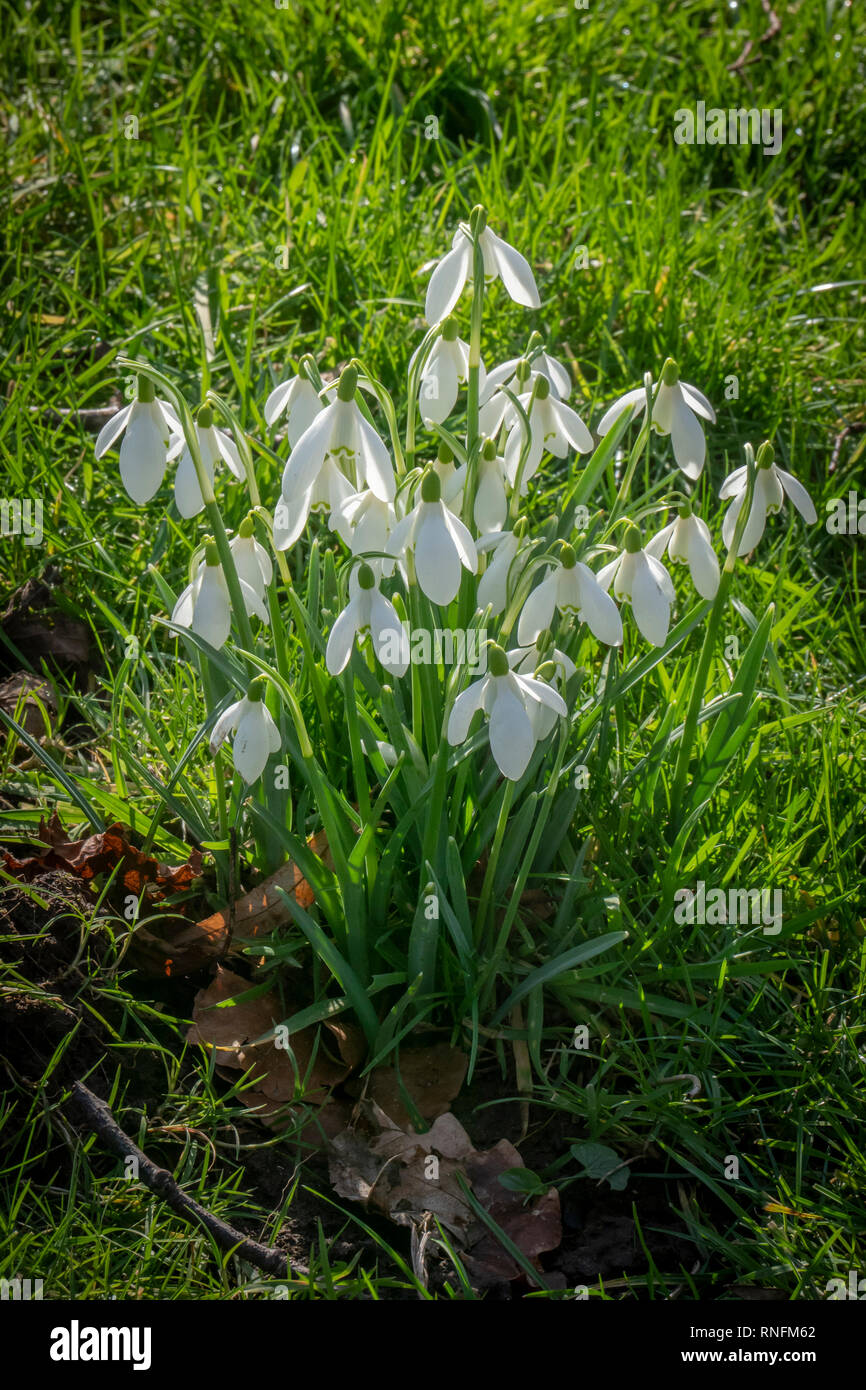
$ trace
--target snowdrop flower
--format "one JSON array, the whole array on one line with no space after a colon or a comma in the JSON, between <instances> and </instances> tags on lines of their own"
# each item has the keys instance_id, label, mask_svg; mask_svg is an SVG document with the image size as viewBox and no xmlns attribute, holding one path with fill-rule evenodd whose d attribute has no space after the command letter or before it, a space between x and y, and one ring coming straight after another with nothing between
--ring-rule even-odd
<instances>
[{"instance_id":1,"label":"snowdrop flower","mask_svg":"<svg viewBox=\"0 0 866 1390\"><path fill-rule=\"evenodd\" d=\"M278 386L270 393L265 403L264 414L266 423L270 426L283 414L287 413L287 434L290 445L293 449L307 429L324 408L314 387L307 376L299 374Z\"/></svg>"},{"instance_id":2,"label":"snowdrop flower","mask_svg":"<svg viewBox=\"0 0 866 1390\"><path fill-rule=\"evenodd\" d=\"M497 616L503 612L508 602L509 590L513 591L523 567L520 561L520 552L529 549L524 543L526 521L520 518L512 531L486 534L476 542L476 549L479 554L493 549L493 556L479 582L477 593L477 610L482 612L491 607L493 616Z\"/></svg>"},{"instance_id":3,"label":"snowdrop flower","mask_svg":"<svg viewBox=\"0 0 866 1390\"><path fill-rule=\"evenodd\" d=\"M348 664L356 635L369 631L376 655L382 665L390 674L401 677L409 665L409 647L408 638L397 613L390 601L379 592L373 570L368 564L361 564L357 573L353 570L349 580L350 601L336 619L329 638L326 651L326 664L332 675L339 675Z\"/></svg>"},{"instance_id":4,"label":"snowdrop flower","mask_svg":"<svg viewBox=\"0 0 866 1390\"><path fill-rule=\"evenodd\" d=\"M227 583L220 563L216 545L211 541L206 544L204 561L199 565L194 579L183 591L176 602L172 615L172 623L191 629L216 649L222 648L229 635L231 623L231 602ZM267 625L269 621L267 611L254 589L239 576L239 584L247 613L258 617Z\"/></svg>"},{"instance_id":5,"label":"snowdrop flower","mask_svg":"<svg viewBox=\"0 0 866 1390\"><path fill-rule=\"evenodd\" d=\"M255 593L263 601L267 586L271 583L273 572L272 562L266 550L254 537L254 524L250 516L241 521L237 534L230 543L230 548L238 575Z\"/></svg>"},{"instance_id":6,"label":"snowdrop flower","mask_svg":"<svg viewBox=\"0 0 866 1390\"><path fill-rule=\"evenodd\" d=\"M212 485L216 466L220 460L224 461L237 479L243 481L245 474L236 444L228 432L215 427L213 423L213 412L209 406L202 406L198 413L196 424L196 431L202 462L207 475ZM169 462L181 455L175 478L175 501L181 515L188 519L201 512L205 505L192 455L184 437L182 433L175 436L168 452Z\"/></svg>"},{"instance_id":7,"label":"snowdrop flower","mask_svg":"<svg viewBox=\"0 0 866 1390\"><path fill-rule=\"evenodd\" d=\"M757 544L763 534L767 515L780 511L786 494L808 524L814 524L817 519L816 510L807 491L797 479L774 464L774 450L766 441L758 452L752 505L738 549L739 556L747 555ZM747 466L742 466L729 475L720 491L720 499L734 499L724 518L722 533L724 543L728 548L732 544L737 521L745 499L747 480Z\"/></svg>"},{"instance_id":8,"label":"snowdrop flower","mask_svg":"<svg viewBox=\"0 0 866 1390\"><path fill-rule=\"evenodd\" d=\"M458 337L458 325L456 320L449 316L444 322L441 333L424 363L419 384L419 409L425 424L444 422L452 412L457 400L459 385L467 381L469 368L469 345ZM483 386L485 379L484 366L479 364L479 383ZM417 350L410 362L410 369L418 354Z\"/></svg>"},{"instance_id":9,"label":"snowdrop flower","mask_svg":"<svg viewBox=\"0 0 866 1390\"><path fill-rule=\"evenodd\" d=\"M533 753L537 740L530 713L536 705L546 706L556 714L567 715L567 709L560 695L544 682L511 670L506 653L497 644L491 644L488 651L488 674L471 685L458 696L452 708L447 727L447 739L450 744L459 745L466 740L473 715L481 708L488 717L490 748L500 772L509 780L516 781L522 777Z\"/></svg>"},{"instance_id":10,"label":"snowdrop flower","mask_svg":"<svg viewBox=\"0 0 866 1390\"><path fill-rule=\"evenodd\" d=\"M641 547L639 534L636 527L630 526L625 538L624 550L598 573L597 581L606 590L613 580L615 598L627 601L631 604L636 624L643 635L652 645L662 646L666 640L670 621L670 612L676 596L670 576L660 561Z\"/></svg>"},{"instance_id":11,"label":"snowdrop flower","mask_svg":"<svg viewBox=\"0 0 866 1390\"><path fill-rule=\"evenodd\" d=\"M322 410L305 431L291 452L283 473L281 501L275 513L274 542L277 549L286 550L301 534L311 510L326 508L334 515L352 493L366 485L381 501L390 502L395 498L396 486L392 463L384 442L362 414L355 401L358 373L355 367L347 367L341 375L336 399Z\"/></svg>"},{"instance_id":12,"label":"snowdrop flower","mask_svg":"<svg viewBox=\"0 0 866 1390\"><path fill-rule=\"evenodd\" d=\"M397 557L412 550L416 577L422 592L432 601L443 606L450 603L458 593L461 577L461 566L473 573L477 572L478 559L471 533L441 500L441 482L433 468L426 470L421 483L421 499L408 515L399 522L389 539L387 550Z\"/></svg>"},{"instance_id":13,"label":"snowdrop flower","mask_svg":"<svg viewBox=\"0 0 866 1390\"><path fill-rule=\"evenodd\" d=\"M498 455L494 441L488 438L482 448L478 464L478 478L473 509L474 522L481 534L499 533L502 529L508 516L508 504L505 485L506 467L504 458Z\"/></svg>"},{"instance_id":14,"label":"snowdrop flower","mask_svg":"<svg viewBox=\"0 0 866 1390\"><path fill-rule=\"evenodd\" d=\"M550 679L556 688L562 686L576 673L576 666L566 654L555 647L550 629L541 632L531 646L519 647L507 653L509 665L518 675L536 675L540 668L544 671L549 663L553 667ZM528 710L537 741L546 738L555 726L557 713L547 704L533 703Z\"/></svg>"},{"instance_id":15,"label":"snowdrop flower","mask_svg":"<svg viewBox=\"0 0 866 1390\"><path fill-rule=\"evenodd\" d=\"M540 308L540 300L533 273L526 259L511 246L486 227L486 214L482 208L475 208L469 223L460 223L452 241L452 249L437 265L428 284L425 311L426 322L432 326L447 317L456 305L473 268L473 228L480 223L482 227L479 240L484 262L484 275L487 282L500 277L507 292L514 301L528 308Z\"/></svg>"},{"instance_id":16,"label":"snowdrop flower","mask_svg":"<svg viewBox=\"0 0 866 1390\"><path fill-rule=\"evenodd\" d=\"M692 512L691 503L687 502L679 508L679 516L650 539L645 548L645 554L660 560L666 549L671 561L688 564L693 582L698 593L705 599L714 599L719 586L720 578L719 562L713 548L711 534L705 522Z\"/></svg>"},{"instance_id":17,"label":"snowdrop flower","mask_svg":"<svg viewBox=\"0 0 866 1390\"><path fill-rule=\"evenodd\" d=\"M563 614L575 613L580 621L585 622L598 640L617 647L624 640L621 618L615 603L605 591L606 587L585 564L577 561L574 550L570 545L562 545L559 566L550 566L546 577L530 594L522 609L518 626L518 644L524 648L535 642L542 631L549 628L556 608Z\"/></svg>"},{"instance_id":18,"label":"snowdrop flower","mask_svg":"<svg viewBox=\"0 0 866 1390\"><path fill-rule=\"evenodd\" d=\"M716 416L711 404L699 389L680 380L677 364L669 358L664 366L653 409L652 426L659 434L671 436L675 459L679 467L690 479L697 480L705 464L706 442L698 415L715 424ZM642 386L626 393L609 407L598 424L597 433L603 437L625 409L630 409L632 419L646 412L647 389Z\"/></svg>"},{"instance_id":19,"label":"snowdrop flower","mask_svg":"<svg viewBox=\"0 0 866 1390\"><path fill-rule=\"evenodd\" d=\"M255 783L264 771L269 755L280 751L281 741L279 731L262 698L262 682L256 679L250 686L246 696L228 707L216 722L210 740L210 750L214 755L231 732L234 736L233 745L233 762L235 769L248 785Z\"/></svg>"},{"instance_id":20,"label":"snowdrop flower","mask_svg":"<svg viewBox=\"0 0 866 1390\"><path fill-rule=\"evenodd\" d=\"M137 380L137 398L114 415L102 428L95 442L95 455L98 460L123 437L119 450L119 461L121 480L127 493L139 506L149 501L159 489L165 473L171 437L182 429L172 405L156 398L153 383L141 374Z\"/></svg>"},{"instance_id":21,"label":"snowdrop flower","mask_svg":"<svg viewBox=\"0 0 866 1390\"><path fill-rule=\"evenodd\" d=\"M394 503L381 501L370 489L360 492L351 492L335 509L330 518L330 527L339 535L354 555L385 551L390 534L398 522ZM383 573L387 578L393 571L393 562L380 561Z\"/></svg>"},{"instance_id":22,"label":"snowdrop flower","mask_svg":"<svg viewBox=\"0 0 866 1390\"><path fill-rule=\"evenodd\" d=\"M531 437L530 447L524 467L520 490L522 495L539 466L544 448L559 458L565 458L570 447L580 453L590 452L594 448L592 436L580 416L550 393L550 385L545 377L537 377L531 392L523 394L519 399L529 418ZM516 484L520 457L524 443L523 425L514 412L514 419L505 444L505 458L508 480L513 488Z\"/></svg>"},{"instance_id":23,"label":"snowdrop flower","mask_svg":"<svg viewBox=\"0 0 866 1390\"><path fill-rule=\"evenodd\" d=\"M515 394L530 389L536 376L544 376L554 397L564 400L571 394L571 381L565 368L549 354L542 352L530 361L526 358L510 359L489 373L479 395L480 414L479 425L481 432L494 437L510 409L513 413L512 404L503 387Z\"/></svg>"}]
</instances>

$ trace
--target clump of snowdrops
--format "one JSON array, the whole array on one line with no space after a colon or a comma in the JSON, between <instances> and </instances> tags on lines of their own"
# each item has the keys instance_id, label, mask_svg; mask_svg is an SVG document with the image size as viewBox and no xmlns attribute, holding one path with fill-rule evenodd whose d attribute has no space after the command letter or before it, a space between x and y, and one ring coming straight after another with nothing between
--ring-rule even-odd
<instances>
[{"instance_id":1,"label":"clump of snowdrops","mask_svg":"<svg viewBox=\"0 0 866 1390\"><path fill-rule=\"evenodd\" d=\"M317 1017L351 1006L377 1050L444 999L457 1020L498 1022L540 983L623 940L622 930L574 943L574 929L512 961L511 941L524 887L565 841L581 792L605 776L600 753L606 721L627 718L626 693L703 623L703 646L680 737L670 746L673 804L689 809L690 769L707 677L737 557L752 551L786 495L808 523L817 518L805 488L777 465L766 442L727 478L720 496L730 500L719 544L695 505L714 408L671 359L605 410L594 429L571 403L572 378L537 331L529 333L522 352L487 369L481 355L483 313L491 291L533 311L542 307L531 267L474 209L428 280L425 333L408 363L405 428L399 429L396 402L368 364L355 358L328 382L308 355L264 402L270 441L248 436L231 407L212 390L194 411L166 375L143 362L122 362L137 373L137 396L100 432L97 457L118 448L122 485L137 504L151 503L174 466L174 500L181 517L205 527L191 542L189 583L178 596L154 575L177 632L200 667L204 717L212 754L216 859L223 864L231 830L263 868L292 856L314 889L316 905L309 913L288 897L287 907L327 973ZM650 463L653 435L662 440L661 480L635 497L636 466ZM219 497L245 489L244 517L230 535ZM555 485L555 515L543 520L538 498ZM309 836L322 829L328 849L315 853ZM391 1009L380 1022L377 994ZM682 566L680 597L671 574Z\"/></svg>"}]
</instances>

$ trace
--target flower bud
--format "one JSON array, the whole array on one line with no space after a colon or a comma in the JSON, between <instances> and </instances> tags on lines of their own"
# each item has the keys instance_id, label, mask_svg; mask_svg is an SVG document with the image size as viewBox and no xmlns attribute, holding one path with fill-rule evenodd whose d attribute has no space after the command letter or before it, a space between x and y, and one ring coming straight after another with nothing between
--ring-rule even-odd
<instances>
[{"instance_id":1,"label":"flower bud","mask_svg":"<svg viewBox=\"0 0 866 1390\"><path fill-rule=\"evenodd\" d=\"M204 405L200 407L197 416L197 423L200 428L205 429L211 428L213 424L213 412L210 406Z\"/></svg>"},{"instance_id":2,"label":"flower bud","mask_svg":"<svg viewBox=\"0 0 866 1390\"><path fill-rule=\"evenodd\" d=\"M452 342L457 339L459 326L456 318L451 314L444 322L442 329L442 338L448 342Z\"/></svg>"},{"instance_id":3,"label":"flower bud","mask_svg":"<svg viewBox=\"0 0 866 1390\"><path fill-rule=\"evenodd\" d=\"M359 567L358 574L358 582L361 589L366 590L372 590L375 586L375 576L372 569L369 564L364 563Z\"/></svg>"},{"instance_id":4,"label":"flower bud","mask_svg":"<svg viewBox=\"0 0 866 1390\"><path fill-rule=\"evenodd\" d=\"M145 404L152 403L155 399L155 389L154 385L148 378L140 373L137 378L137 398L140 403Z\"/></svg>"},{"instance_id":5,"label":"flower bud","mask_svg":"<svg viewBox=\"0 0 866 1390\"><path fill-rule=\"evenodd\" d=\"M641 550L641 539L640 534L637 528L630 524L627 529L624 541L624 548L626 552L634 554Z\"/></svg>"},{"instance_id":6,"label":"flower bud","mask_svg":"<svg viewBox=\"0 0 866 1390\"><path fill-rule=\"evenodd\" d=\"M429 503L435 503L439 501L441 497L441 485L439 477L431 467L425 471L421 481L421 497L424 502Z\"/></svg>"},{"instance_id":7,"label":"flower bud","mask_svg":"<svg viewBox=\"0 0 866 1390\"><path fill-rule=\"evenodd\" d=\"M673 358L668 358L664 365L662 372L662 381L665 386L671 387L677 384L679 380L679 370L676 362Z\"/></svg>"},{"instance_id":8,"label":"flower bud","mask_svg":"<svg viewBox=\"0 0 866 1390\"><path fill-rule=\"evenodd\" d=\"M337 394L339 400L345 403L353 401L357 389L358 373L356 367L350 366L345 368L340 377Z\"/></svg>"},{"instance_id":9,"label":"flower bud","mask_svg":"<svg viewBox=\"0 0 866 1390\"><path fill-rule=\"evenodd\" d=\"M507 656L504 650L497 643L490 643L488 650L488 669L491 675L495 677L500 677L508 674L510 669Z\"/></svg>"},{"instance_id":10,"label":"flower bud","mask_svg":"<svg viewBox=\"0 0 866 1390\"><path fill-rule=\"evenodd\" d=\"M562 567L566 569L571 569L575 567L576 561L576 556L573 548L569 543L564 543L561 548L560 557Z\"/></svg>"}]
</instances>

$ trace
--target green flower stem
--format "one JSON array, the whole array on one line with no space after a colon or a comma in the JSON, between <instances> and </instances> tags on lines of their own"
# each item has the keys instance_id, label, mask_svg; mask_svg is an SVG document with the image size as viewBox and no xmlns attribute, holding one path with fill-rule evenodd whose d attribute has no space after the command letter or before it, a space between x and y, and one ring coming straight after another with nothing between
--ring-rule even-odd
<instances>
[{"instance_id":1,"label":"green flower stem","mask_svg":"<svg viewBox=\"0 0 866 1390\"><path fill-rule=\"evenodd\" d=\"M479 223L473 239L473 291L471 312L467 390L467 419L466 452L469 461L466 486L468 509L467 525L471 525L472 512L474 504L474 473L473 468L477 468L477 452L480 446L479 431L479 391L481 352L481 334L485 286L483 254L480 243L480 235L483 228Z\"/></svg>"},{"instance_id":2,"label":"green flower stem","mask_svg":"<svg viewBox=\"0 0 866 1390\"><path fill-rule=\"evenodd\" d=\"M701 707L721 621L731 587L739 546L751 510L756 474L755 456L751 445L747 443L745 447L747 462L747 481L746 492L706 629L680 743L671 794L671 804L678 819L684 802L689 763L698 725Z\"/></svg>"},{"instance_id":3,"label":"green flower stem","mask_svg":"<svg viewBox=\"0 0 866 1390\"><path fill-rule=\"evenodd\" d=\"M475 927L475 947L480 947L487 933L487 916L492 907L491 900L492 889L507 824L508 816L513 799L516 786L515 782L507 780L497 822L494 839L484 877L477 913Z\"/></svg>"},{"instance_id":4,"label":"green flower stem","mask_svg":"<svg viewBox=\"0 0 866 1390\"><path fill-rule=\"evenodd\" d=\"M516 519L520 509L521 488L523 476L531 445L531 432L530 419L533 405L536 398L540 378L536 377L533 383L530 401L526 411L512 395L513 402L521 417L525 427L525 436L522 446L509 508L512 524Z\"/></svg>"}]
</instances>

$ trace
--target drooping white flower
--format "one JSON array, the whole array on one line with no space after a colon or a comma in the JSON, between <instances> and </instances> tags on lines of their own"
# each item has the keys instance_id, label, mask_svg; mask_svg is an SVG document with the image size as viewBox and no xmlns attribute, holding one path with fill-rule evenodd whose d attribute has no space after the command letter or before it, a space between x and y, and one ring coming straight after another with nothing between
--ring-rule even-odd
<instances>
[{"instance_id":1,"label":"drooping white flower","mask_svg":"<svg viewBox=\"0 0 866 1390\"><path fill-rule=\"evenodd\" d=\"M507 653L509 665L518 675L534 676L541 668L545 668L549 662L553 669L548 679L555 689L562 690L577 668L569 656L554 646L550 629L545 629L530 646L520 646ZM555 726L556 712L547 704L532 702L527 708L537 740L546 738Z\"/></svg>"},{"instance_id":2,"label":"drooping white flower","mask_svg":"<svg viewBox=\"0 0 866 1390\"><path fill-rule=\"evenodd\" d=\"M229 635L231 624L231 602L228 587L215 544L208 541L205 550L205 559L199 564L195 577L179 596L172 613L172 623L189 628L216 649L222 648ZM267 610L254 589L239 576L239 584L247 614L256 616L267 625L269 621Z\"/></svg>"},{"instance_id":3,"label":"drooping white flower","mask_svg":"<svg viewBox=\"0 0 866 1390\"><path fill-rule=\"evenodd\" d=\"M324 408L315 388L306 376L299 374L276 387L269 395L265 403L264 414L266 423L271 426L283 413L287 413L287 435L290 447L294 448L307 429Z\"/></svg>"},{"instance_id":4,"label":"drooping white flower","mask_svg":"<svg viewBox=\"0 0 866 1390\"><path fill-rule=\"evenodd\" d=\"M458 337L457 320L449 316L442 326L442 331L425 361L419 382L418 403L421 416L425 423L443 423L455 408L459 385L468 381L470 345ZM483 363L479 363L479 386L483 387L486 375ZM416 351L410 362L410 369L418 355Z\"/></svg>"},{"instance_id":5,"label":"drooping white flower","mask_svg":"<svg viewBox=\"0 0 866 1390\"><path fill-rule=\"evenodd\" d=\"M230 541L230 548L238 575L256 594L260 599L264 599L265 592L273 577L273 568L271 560L265 548L255 538L252 518L247 518L239 525L238 534Z\"/></svg>"},{"instance_id":6,"label":"drooping white flower","mask_svg":"<svg viewBox=\"0 0 866 1390\"><path fill-rule=\"evenodd\" d=\"M508 503L505 484L506 472L505 458L498 455L493 439L486 439L478 460L478 475L473 510L475 524L482 535L501 532L508 514Z\"/></svg>"},{"instance_id":7,"label":"drooping white flower","mask_svg":"<svg viewBox=\"0 0 866 1390\"><path fill-rule=\"evenodd\" d=\"M552 396L563 401L571 394L572 385L567 371L555 358L545 352L541 352L530 361L525 358L510 359L488 373L485 383L479 394L479 426L481 433L494 438L509 411L513 409L512 402L505 393L505 389L517 395L531 390L534 379L542 375L548 382Z\"/></svg>"},{"instance_id":8,"label":"drooping white flower","mask_svg":"<svg viewBox=\"0 0 866 1390\"><path fill-rule=\"evenodd\" d=\"M582 453L590 452L594 448L592 436L580 416L566 404L552 395L547 378L539 377L531 390L518 398L529 418L531 441L523 472L520 490L522 495L538 468L545 449L559 458L566 457L570 448ZM525 440L522 422L513 410L504 455L509 483L513 488L516 484L520 457Z\"/></svg>"},{"instance_id":9,"label":"drooping white flower","mask_svg":"<svg viewBox=\"0 0 866 1390\"><path fill-rule=\"evenodd\" d=\"M212 409L203 405L197 415L196 432L201 459L207 476L213 485L217 462L224 461L238 481L245 479L244 469L235 442L228 432L214 426ZM168 453L169 462L180 455L175 478L175 501L181 515L188 519L201 512L205 506L192 455L182 432L173 438Z\"/></svg>"},{"instance_id":10,"label":"drooping white flower","mask_svg":"<svg viewBox=\"0 0 866 1390\"><path fill-rule=\"evenodd\" d=\"M361 492L351 492L331 513L330 526L342 539L354 555L385 551L390 534L398 522L394 503L381 500L368 488ZM393 562L381 559L382 573L387 578L393 571Z\"/></svg>"},{"instance_id":11,"label":"drooping white flower","mask_svg":"<svg viewBox=\"0 0 866 1390\"><path fill-rule=\"evenodd\" d=\"M808 525L817 522L816 510L806 489L794 476L774 465L772 445L765 443L761 448L758 455L752 504L737 553L742 557L754 549L763 534L767 516L780 511L786 494ZM720 491L720 499L733 499L723 521L722 533L724 544L729 548L732 543L738 518L745 500L747 481L747 466L742 466L729 475Z\"/></svg>"},{"instance_id":12,"label":"drooping white flower","mask_svg":"<svg viewBox=\"0 0 866 1390\"><path fill-rule=\"evenodd\" d=\"M513 531L486 534L476 541L476 549L479 554L492 550L493 556L480 579L477 592L477 610L482 612L489 606L494 617L503 612L516 585L525 562L521 560L520 552L529 550L524 538L525 521L517 523Z\"/></svg>"},{"instance_id":13,"label":"drooping white flower","mask_svg":"<svg viewBox=\"0 0 866 1390\"><path fill-rule=\"evenodd\" d=\"M180 431L181 427L173 407L167 402L156 398L153 384L147 377L139 376L137 382L137 398L114 415L101 429L95 443L95 455L98 460L123 437L119 447L119 461L121 480L126 491L133 501L140 505L149 501L156 493L164 478L172 435Z\"/></svg>"},{"instance_id":14,"label":"drooping white flower","mask_svg":"<svg viewBox=\"0 0 866 1390\"><path fill-rule=\"evenodd\" d=\"M567 709L560 695L543 681L511 671L506 653L493 643L488 652L488 674L472 684L458 696L452 708L447 727L447 741L455 747L466 740L474 713L481 708L488 717L490 748L496 764L507 779L517 782L525 771L538 740L530 711L537 705L546 706L556 714L567 715Z\"/></svg>"},{"instance_id":15,"label":"drooping white flower","mask_svg":"<svg viewBox=\"0 0 866 1390\"><path fill-rule=\"evenodd\" d=\"M353 492L368 486L381 501L392 502L397 492L393 467L386 445L361 412L355 401L358 372L353 366L342 372L336 399L322 410L295 445L284 468L280 504L275 511L275 547L286 550L302 532L311 510L324 507L334 514Z\"/></svg>"},{"instance_id":16,"label":"drooping white flower","mask_svg":"<svg viewBox=\"0 0 866 1390\"><path fill-rule=\"evenodd\" d=\"M597 580L601 588L608 589L612 581L616 598L630 603L638 628L646 639L655 646L662 646L667 638L671 609L676 597L675 590L669 574L660 561L641 547L638 529L632 526L626 534L624 550L598 573Z\"/></svg>"},{"instance_id":17,"label":"drooping white flower","mask_svg":"<svg viewBox=\"0 0 866 1390\"><path fill-rule=\"evenodd\" d=\"M472 271L473 250L471 225L467 223L460 223L452 241L452 250L437 264L429 282L426 296L425 317L430 326L441 322L454 308ZM485 281L490 282L499 276L507 292L514 301L528 308L540 308L540 300L532 270L524 257L485 226L479 238L484 264ZM482 209L475 209L472 218L487 218Z\"/></svg>"},{"instance_id":18,"label":"drooping white flower","mask_svg":"<svg viewBox=\"0 0 866 1390\"><path fill-rule=\"evenodd\" d=\"M421 485L421 499L408 515L399 522L389 538L387 549L394 557L412 552L416 577L422 592L432 601L442 605L450 603L457 595L460 585L462 566L472 573L477 573L478 558L471 533L441 500L441 481L432 467L425 472Z\"/></svg>"},{"instance_id":19,"label":"drooping white flower","mask_svg":"<svg viewBox=\"0 0 866 1390\"><path fill-rule=\"evenodd\" d=\"M518 643L523 647L531 645L542 631L550 628L555 610L576 614L580 621L585 622L597 638L609 645L618 646L623 642L622 622L618 609L600 581L588 566L576 560L575 552L570 545L563 545L559 565L549 567L546 577L529 595L522 609L518 626Z\"/></svg>"},{"instance_id":20,"label":"drooping white flower","mask_svg":"<svg viewBox=\"0 0 866 1390\"><path fill-rule=\"evenodd\" d=\"M657 396L653 407L652 426L659 434L671 436L675 459L679 467L690 479L695 480L700 476L706 458L706 442L699 416L713 423L717 420L714 409L704 394L697 388L680 380L676 363L669 359L664 366ZM647 392L643 386L627 392L609 407L598 424L597 433L603 437L623 412L629 409L631 420L646 412ZM655 383L650 390L655 391Z\"/></svg>"},{"instance_id":21,"label":"drooping white flower","mask_svg":"<svg viewBox=\"0 0 866 1390\"><path fill-rule=\"evenodd\" d=\"M279 731L262 698L261 682L256 680L251 685L246 696L229 706L217 720L210 739L210 749L214 755L229 735L233 734L233 762L235 769L248 786L256 782L264 770L269 756L279 751L281 744Z\"/></svg>"},{"instance_id":22,"label":"drooping white flower","mask_svg":"<svg viewBox=\"0 0 866 1390\"><path fill-rule=\"evenodd\" d=\"M713 547L711 534L705 522L692 511L690 502L679 508L679 516L650 539L644 548L646 554L660 561L666 549L671 561L688 564L693 582L698 593L705 599L713 599L718 590L720 579L719 563Z\"/></svg>"},{"instance_id":23,"label":"drooping white flower","mask_svg":"<svg viewBox=\"0 0 866 1390\"><path fill-rule=\"evenodd\" d=\"M340 674L348 663L354 641L359 634L369 631L376 655L382 666L391 674L400 678L405 672L409 663L409 641L395 608L388 599L379 592L373 568L363 563L357 570L351 571L349 585L350 597L349 602L336 619L329 638L326 651L326 664L332 675Z\"/></svg>"}]
</instances>

